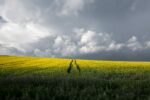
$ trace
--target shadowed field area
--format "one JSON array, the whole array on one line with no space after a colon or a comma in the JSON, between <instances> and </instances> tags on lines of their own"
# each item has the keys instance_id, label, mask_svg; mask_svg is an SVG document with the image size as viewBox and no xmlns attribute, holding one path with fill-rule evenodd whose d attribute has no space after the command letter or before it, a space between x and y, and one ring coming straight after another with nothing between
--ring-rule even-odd
<instances>
[{"instance_id":1,"label":"shadowed field area","mask_svg":"<svg viewBox=\"0 0 150 100\"><path fill-rule=\"evenodd\" d=\"M105 61L85 60L73 59L41 58L27 57L5 56L0 56L0 100L14 100L18 99L25 100L108 100L112 99L117 100L150 100L150 62L121 62Z\"/></svg>"}]
</instances>

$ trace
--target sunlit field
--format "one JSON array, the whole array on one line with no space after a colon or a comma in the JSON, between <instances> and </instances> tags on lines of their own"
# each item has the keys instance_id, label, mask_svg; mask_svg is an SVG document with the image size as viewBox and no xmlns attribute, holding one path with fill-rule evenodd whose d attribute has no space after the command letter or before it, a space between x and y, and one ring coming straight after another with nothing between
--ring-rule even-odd
<instances>
[{"instance_id":1,"label":"sunlit field","mask_svg":"<svg viewBox=\"0 0 150 100\"><path fill-rule=\"evenodd\" d=\"M107 61L85 60L80 60L78 59L74 60L70 59L52 58L45 58L27 57L5 56L0 56L0 100L14 100L18 99L25 100L108 100L112 99L117 100L150 100L150 62L134 62L112 61Z\"/></svg>"}]
</instances>

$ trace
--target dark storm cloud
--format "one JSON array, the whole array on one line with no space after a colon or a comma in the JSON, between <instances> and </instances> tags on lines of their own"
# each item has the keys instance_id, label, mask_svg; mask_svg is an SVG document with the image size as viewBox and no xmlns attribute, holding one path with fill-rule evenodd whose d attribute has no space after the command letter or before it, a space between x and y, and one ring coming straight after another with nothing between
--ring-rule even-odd
<instances>
[{"instance_id":1,"label":"dark storm cloud","mask_svg":"<svg viewBox=\"0 0 150 100\"><path fill-rule=\"evenodd\" d=\"M150 34L150 27L149 29L150 23L150 19L149 21L150 15L150 1L148 0L141 1L141 0L102 0L96 0L92 7L87 9L86 10L83 15L83 16L87 16L90 19L94 21L96 20L97 28L97 30L107 32L109 33L112 32L116 34L115 37L119 38L118 39L118 40L122 40L127 39L132 36L135 35L139 37L149 36Z\"/></svg>"},{"instance_id":2,"label":"dark storm cloud","mask_svg":"<svg viewBox=\"0 0 150 100\"><path fill-rule=\"evenodd\" d=\"M43 0L16 0L12 1L8 0L0 0L0 23L3 23L7 20L6 24L1 25L0 30L0 48L1 54L31 55L35 56L68 57L73 57L93 59L101 59L124 60L150 60L149 54L150 44L150 1L148 0Z\"/></svg>"},{"instance_id":3,"label":"dark storm cloud","mask_svg":"<svg viewBox=\"0 0 150 100\"><path fill-rule=\"evenodd\" d=\"M0 0L0 4L1 6L4 2L4 0Z\"/></svg>"}]
</instances>

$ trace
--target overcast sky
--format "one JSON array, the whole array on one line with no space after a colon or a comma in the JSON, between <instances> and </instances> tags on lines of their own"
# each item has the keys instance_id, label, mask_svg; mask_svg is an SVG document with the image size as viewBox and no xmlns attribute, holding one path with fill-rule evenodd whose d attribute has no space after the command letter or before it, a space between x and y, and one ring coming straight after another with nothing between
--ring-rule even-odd
<instances>
[{"instance_id":1,"label":"overcast sky","mask_svg":"<svg viewBox=\"0 0 150 100\"><path fill-rule=\"evenodd\" d=\"M22 55L31 56L54 57L62 57L91 59L124 60L146 60L150 61L150 0L0 0L0 55Z\"/></svg>"}]
</instances>

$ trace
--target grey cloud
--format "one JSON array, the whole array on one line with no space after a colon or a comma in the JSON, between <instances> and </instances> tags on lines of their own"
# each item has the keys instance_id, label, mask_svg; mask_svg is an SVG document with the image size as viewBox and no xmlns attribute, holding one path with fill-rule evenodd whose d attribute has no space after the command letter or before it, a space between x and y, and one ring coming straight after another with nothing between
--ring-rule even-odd
<instances>
[{"instance_id":1,"label":"grey cloud","mask_svg":"<svg viewBox=\"0 0 150 100\"><path fill-rule=\"evenodd\" d=\"M145 1L137 0L112 0L114 1L106 0L96 0L92 7L89 7L89 9L86 9L82 16L86 16L85 18L92 20L97 25L95 26L98 31L110 33L112 32L116 34L115 36L118 41L124 41L130 37L134 35L135 35L138 37L143 37L144 35L149 36L150 31L148 27L150 26L149 22L150 12L149 13L150 7L149 8L150 1L148 0L143 0ZM136 4L135 11L133 11L132 12L131 7L136 1ZM147 39L149 39L148 36Z\"/></svg>"},{"instance_id":2,"label":"grey cloud","mask_svg":"<svg viewBox=\"0 0 150 100\"><path fill-rule=\"evenodd\" d=\"M134 36L132 37L124 43L119 43L115 41L112 37L112 35L110 35L107 33L99 33L89 30L79 29L73 32L74 35L67 36L69 35L55 35L51 36L41 39L37 42L30 44L30 48L28 48L31 53L32 51L34 55L39 56L44 56L63 57L70 57L82 55L87 54L91 54L99 52L111 52L125 50L127 51L132 50L132 52L134 52L142 50L147 50L149 42L141 43L138 41L137 37ZM148 44L147 45L143 45L146 44Z\"/></svg>"},{"instance_id":3,"label":"grey cloud","mask_svg":"<svg viewBox=\"0 0 150 100\"><path fill-rule=\"evenodd\" d=\"M2 16L0 16L0 24L8 22L5 20L5 18L4 20Z\"/></svg>"},{"instance_id":4,"label":"grey cloud","mask_svg":"<svg viewBox=\"0 0 150 100\"><path fill-rule=\"evenodd\" d=\"M127 42L127 47L133 51L139 50L143 49L142 45L140 43L137 39L138 38L134 36L130 38Z\"/></svg>"},{"instance_id":5,"label":"grey cloud","mask_svg":"<svg viewBox=\"0 0 150 100\"><path fill-rule=\"evenodd\" d=\"M76 56L76 58L84 59L88 59L103 60L110 60L125 61L150 61L150 54L149 50L137 51L132 52L129 50L123 49L119 51L113 51L109 52L111 51L107 52L109 51L105 52L107 51L94 53L90 54L87 54Z\"/></svg>"},{"instance_id":6,"label":"grey cloud","mask_svg":"<svg viewBox=\"0 0 150 100\"><path fill-rule=\"evenodd\" d=\"M148 41L145 43L146 47L146 48L150 48L150 41Z\"/></svg>"},{"instance_id":7,"label":"grey cloud","mask_svg":"<svg viewBox=\"0 0 150 100\"><path fill-rule=\"evenodd\" d=\"M138 41L137 37L134 36L129 39L124 43L119 43L115 41L112 37L113 34L111 35L107 33L98 33L90 30L80 29L79 29L74 31L73 35L67 36L69 35L60 35L54 34L50 36L43 38L40 39L36 42L26 44L21 46L25 51L22 51L14 47L1 47L1 54L14 54L27 55L38 56L57 57L69 57L84 58L89 58L89 54L92 60L93 59L105 59L109 60L114 58L109 56L116 55L116 59L115 57L114 59L119 60L121 56L126 57L121 59L124 60L128 58L129 59L127 56L132 56L130 55L137 56L137 52L142 51L148 52L146 51L150 48L149 45L149 41L142 43ZM126 54L130 51L131 55ZM93 56L96 54L98 56ZM132 58L131 60L135 57Z\"/></svg>"},{"instance_id":8,"label":"grey cloud","mask_svg":"<svg viewBox=\"0 0 150 100\"><path fill-rule=\"evenodd\" d=\"M9 46L11 47L5 45L5 44L0 43L0 54L3 55L23 55L23 52L14 47Z\"/></svg>"},{"instance_id":9,"label":"grey cloud","mask_svg":"<svg viewBox=\"0 0 150 100\"><path fill-rule=\"evenodd\" d=\"M104 51L119 50L122 46L121 44L117 43L113 40L112 40L110 35L106 33L98 33L88 30L87 31L83 29L79 29L79 30L74 32L73 35L67 36L69 35L58 35L60 36L54 35L56 36L51 37L41 40L38 42L34 44L31 44L36 48L35 53L38 57L38 53L37 53L38 51L40 55L41 53L39 52L44 52L48 54L48 55L64 57L67 56L73 56L83 54L92 53L100 51ZM45 53L44 55L46 55Z\"/></svg>"},{"instance_id":10,"label":"grey cloud","mask_svg":"<svg viewBox=\"0 0 150 100\"><path fill-rule=\"evenodd\" d=\"M1 54L8 54L40 56L65 57L74 57L96 59L125 59L132 60L138 58L138 56L142 56L141 59L149 59L150 58L145 54L149 54L150 45L149 41L150 41L150 19L150 1L148 0L85 0L43 0L45 1L37 0L17 0L13 1L7 0L0 0L0 18L0 23L7 22L7 23L0 25L0 41L1 45L0 48ZM146 57L144 58L144 52Z\"/></svg>"}]
</instances>

